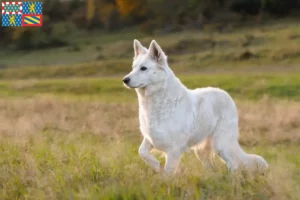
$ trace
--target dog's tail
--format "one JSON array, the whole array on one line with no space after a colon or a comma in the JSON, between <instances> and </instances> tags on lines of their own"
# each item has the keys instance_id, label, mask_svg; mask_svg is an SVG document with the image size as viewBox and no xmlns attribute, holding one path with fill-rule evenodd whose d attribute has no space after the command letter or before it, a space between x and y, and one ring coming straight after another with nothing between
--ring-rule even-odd
<instances>
[{"instance_id":1,"label":"dog's tail","mask_svg":"<svg viewBox=\"0 0 300 200\"><path fill-rule=\"evenodd\" d=\"M247 154L241 147L238 142L236 143L233 153L236 155L233 157L237 158L238 164L238 166L252 171L255 170L253 171L265 172L268 168L269 167L268 164L264 158L258 155L254 154Z\"/></svg>"}]
</instances>

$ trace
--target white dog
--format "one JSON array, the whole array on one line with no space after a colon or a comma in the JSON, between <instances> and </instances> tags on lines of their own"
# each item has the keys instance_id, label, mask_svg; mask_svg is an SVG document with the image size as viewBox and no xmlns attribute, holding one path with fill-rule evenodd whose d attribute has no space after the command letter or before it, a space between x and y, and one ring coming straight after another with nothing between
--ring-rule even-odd
<instances>
[{"instance_id":1,"label":"white dog","mask_svg":"<svg viewBox=\"0 0 300 200\"><path fill-rule=\"evenodd\" d=\"M247 154L243 151L238 142L238 113L234 102L228 93L220 89L209 87L191 90L186 88L174 74L167 64L167 57L154 39L148 49L142 46L138 40L134 40L134 58L132 70L123 80L126 87L135 88L138 96L139 106L139 115L140 129L144 138L139 148L139 154L143 160L157 172L161 171L159 161L149 152L154 148L164 152L166 155L166 163L164 167L164 172L171 175L175 172L180 160L181 154L190 149L194 150L196 155L206 167L211 165L211 154L213 149L226 163L231 172L243 166L249 169L267 169L269 164L260 156L251 154Z\"/></svg>"}]
</instances>

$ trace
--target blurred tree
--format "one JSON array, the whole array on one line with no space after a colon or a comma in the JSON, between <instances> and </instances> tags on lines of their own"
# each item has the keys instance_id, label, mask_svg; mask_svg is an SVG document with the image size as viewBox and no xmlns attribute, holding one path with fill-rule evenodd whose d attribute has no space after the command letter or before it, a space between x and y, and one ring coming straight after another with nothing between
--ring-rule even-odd
<instances>
[{"instance_id":1,"label":"blurred tree","mask_svg":"<svg viewBox=\"0 0 300 200\"><path fill-rule=\"evenodd\" d=\"M262 12L267 12L272 15L279 16L283 16L289 14L292 9L296 9L299 8L299 0L234 0L229 7L230 11L238 13L244 16L251 15L256 15Z\"/></svg>"},{"instance_id":2,"label":"blurred tree","mask_svg":"<svg viewBox=\"0 0 300 200\"><path fill-rule=\"evenodd\" d=\"M266 0L266 9L269 13L274 15L277 16L284 16L289 14L292 9L299 8L299 1L297 0Z\"/></svg>"},{"instance_id":3,"label":"blurred tree","mask_svg":"<svg viewBox=\"0 0 300 200\"><path fill-rule=\"evenodd\" d=\"M145 0L116 0L118 10L123 18L128 19L135 23L139 23L147 19L148 17L148 2Z\"/></svg>"},{"instance_id":4,"label":"blurred tree","mask_svg":"<svg viewBox=\"0 0 300 200\"><path fill-rule=\"evenodd\" d=\"M89 29L98 28L104 28L109 31L114 30L117 26L118 28L119 16L118 9L115 0L96 0L98 1L92 0L87 0L87 13L86 11L87 17L88 27Z\"/></svg>"},{"instance_id":5,"label":"blurred tree","mask_svg":"<svg viewBox=\"0 0 300 200\"><path fill-rule=\"evenodd\" d=\"M119 10L122 15L127 17L130 16L134 16L143 15L145 12L145 6L142 5L146 2L144 2L139 0L117 0L117 5Z\"/></svg>"},{"instance_id":6,"label":"blurred tree","mask_svg":"<svg viewBox=\"0 0 300 200\"><path fill-rule=\"evenodd\" d=\"M119 15L117 8L116 2L114 1L109 1L108 0L98 3L100 4L98 8L99 12L98 16L103 25L106 30L111 31L117 28L118 27Z\"/></svg>"},{"instance_id":7,"label":"blurred tree","mask_svg":"<svg viewBox=\"0 0 300 200\"><path fill-rule=\"evenodd\" d=\"M95 0L88 0L86 1L87 3L87 13L86 11L87 15L87 20L88 22L92 21L92 20L95 16L95 11L96 5Z\"/></svg>"},{"instance_id":8,"label":"blurred tree","mask_svg":"<svg viewBox=\"0 0 300 200\"><path fill-rule=\"evenodd\" d=\"M51 20L51 22L57 22L55 21L65 20L68 16L67 8L68 10L68 8L66 3L64 3L60 0L44 0L43 7L43 15L47 15Z\"/></svg>"},{"instance_id":9,"label":"blurred tree","mask_svg":"<svg viewBox=\"0 0 300 200\"><path fill-rule=\"evenodd\" d=\"M272 15L281 17L287 15L293 11L299 11L300 0L185 0L187 1L179 0L39 0L44 2L43 9L43 27L38 28L14 27L0 27L0 45L3 47L9 47L14 46L21 49L44 48L64 45L68 45L68 34L75 31L78 28L92 29L90 28L104 29L109 31L116 30L120 28L138 25L143 32L151 34L158 29L166 33L192 27L203 27L207 23L220 23L224 16L231 16L232 11L243 16L250 15L262 15L262 13L268 13ZM229 19L234 21L237 17ZM74 30L70 32L69 29Z\"/></svg>"},{"instance_id":10,"label":"blurred tree","mask_svg":"<svg viewBox=\"0 0 300 200\"><path fill-rule=\"evenodd\" d=\"M233 3L229 6L229 10L232 12L235 12L242 15L242 21L244 21L248 15L249 16L258 15L262 10L261 8L265 6L266 2L265 0L236 0L232 2Z\"/></svg>"}]
</instances>

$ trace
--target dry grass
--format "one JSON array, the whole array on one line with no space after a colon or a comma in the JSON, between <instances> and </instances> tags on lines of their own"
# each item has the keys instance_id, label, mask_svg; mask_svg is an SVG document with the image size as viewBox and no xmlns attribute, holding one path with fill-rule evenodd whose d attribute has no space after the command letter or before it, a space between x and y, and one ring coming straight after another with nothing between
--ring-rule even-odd
<instances>
[{"instance_id":1,"label":"dry grass","mask_svg":"<svg viewBox=\"0 0 300 200\"><path fill-rule=\"evenodd\" d=\"M183 158L178 176L171 182L164 181L150 170L137 155L137 150L141 137L138 129L137 110L137 103L107 103L73 100L63 100L48 96L37 98L0 100L0 192L0 199L148 199L200 199L299 199L300 164L299 149L300 133L300 102L276 101L266 98L256 102L241 101L237 103L240 115L241 143L248 152L257 153L265 157L272 166L267 177L237 176L232 176L226 173L224 165L219 164L218 171L213 173L204 171L194 155L187 153Z\"/></svg>"},{"instance_id":2,"label":"dry grass","mask_svg":"<svg viewBox=\"0 0 300 200\"><path fill-rule=\"evenodd\" d=\"M279 102L271 99L265 98L258 102L239 103L238 105L240 116L240 120L241 142L244 144L249 143L259 143L263 139L272 144L287 142L290 143L300 143L300 106L299 102L290 102L292 101Z\"/></svg>"},{"instance_id":3,"label":"dry grass","mask_svg":"<svg viewBox=\"0 0 300 200\"><path fill-rule=\"evenodd\" d=\"M5 100L0 100L0 131L1 135L15 136L20 137L30 134L38 134L43 131L53 129L60 132L69 133L89 133L112 138L116 140L122 138L126 138L131 134L137 136L139 131L138 116L138 106L134 103L105 103L81 101L75 100L71 101L58 99L50 96L43 96L45 97L36 98ZM273 144L285 142L295 143L300 142L300 103L293 101L283 101L279 102L268 98L264 98L258 102L248 101L237 102L237 106L239 110L241 142L246 145L259 143L262 139Z\"/></svg>"}]
</instances>

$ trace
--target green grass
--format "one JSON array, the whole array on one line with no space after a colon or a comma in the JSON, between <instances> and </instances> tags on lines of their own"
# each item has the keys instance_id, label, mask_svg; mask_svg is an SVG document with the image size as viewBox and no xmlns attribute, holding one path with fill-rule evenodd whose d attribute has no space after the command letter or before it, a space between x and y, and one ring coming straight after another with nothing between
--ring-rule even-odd
<instances>
[{"instance_id":1,"label":"green grass","mask_svg":"<svg viewBox=\"0 0 300 200\"><path fill-rule=\"evenodd\" d=\"M256 100L261 98L265 95L276 98L281 98L295 100L300 100L300 94L299 90L300 86L300 75L298 72L293 74L252 74L210 75L198 75L180 76L182 82L190 88L204 87L208 86L219 87L226 90L235 98ZM4 97L7 96L20 96L24 95L28 96L46 94L52 94L78 97L91 96L104 100L115 101L122 101L136 99L136 95L134 91L129 91L123 86L121 78L79 78L69 79L27 80L1 81L0 84L0 95Z\"/></svg>"},{"instance_id":2,"label":"green grass","mask_svg":"<svg viewBox=\"0 0 300 200\"><path fill-rule=\"evenodd\" d=\"M290 20L283 20L274 22L267 22L265 25L240 28L234 28L221 33L209 30L198 31L186 30L181 32L165 35L157 34L150 37L142 34L135 30L125 30L121 32L106 34L100 32L76 33L70 37L76 46L79 46L80 51L70 51L70 47L23 52L17 51L6 51L0 52L0 79L42 78L65 77L103 76L121 74L127 71L130 67L132 63L133 51L133 39L139 39L144 46L148 47L152 39L156 39L168 56L170 65L175 72L179 73L186 72L190 73L201 72L208 72L213 73L218 72L253 71L257 72L280 71L299 71L300 55L300 48L298 44L300 41L300 30L298 25L298 21Z\"/></svg>"},{"instance_id":3,"label":"green grass","mask_svg":"<svg viewBox=\"0 0 300 200\"><path fill-rule=\"evenodd\" d=\"M227 172L225 165L218 161L215 172L205 171L192 152L184 154L179 171L173 180L166 180L159 174L154 173L142 160L138 155L138 148L142 139L138 129L136 93L123 88L121 80L116 78L90 79L17 80L0 82L1 99L0 104L0 199L148 199L260 199L299 199L299 180L299 137L296 133L300 126L299 101L300 74L272 75L262 75L235 75L181 76L184 83L191 87L211 85L222 86L238 99L241 122L241 143L246 152L260 154L270 163L270 171L267 176L243 174L231 174ZM255 100L267 95L271 97L271 101L263 102ZM155 152L160 161L164 162L163 157ZM285 97L291 101L285 102Z\"/></svg>"},{"instance_id":4,"label":"green grass","mask_svg":"<svg viewBox=\"0 0 300 200\"><path fill-rule=\"evenodd\" d=\"M219 164L215 173L203 171L200 164L191 153L184 156L181 163L182 170L179 176L170 182L166 181L149 169L138 156L137 151L139 143L128 140L119 142L116 147L113 142L103 141L100 137L90 134L64 134L46 131L30 137L24 141L9 139L1 137L0 156L1 171L0 175L1 199L105 199L180 199L188 195L189 199L272 199L297 199L299 184L299 168L293 165L299 164L296 152L300 150L299 145L263 146L256 148L251 147L251 152L258 153L263 156L270 162L272 173L268 178L236 175L230 175L223 165ZM288 171L280 171L281 175L276 173L277 168L281 170L285 168ZM284 180L278 180L281 176Z\"/></svg>"}]
</instances>

